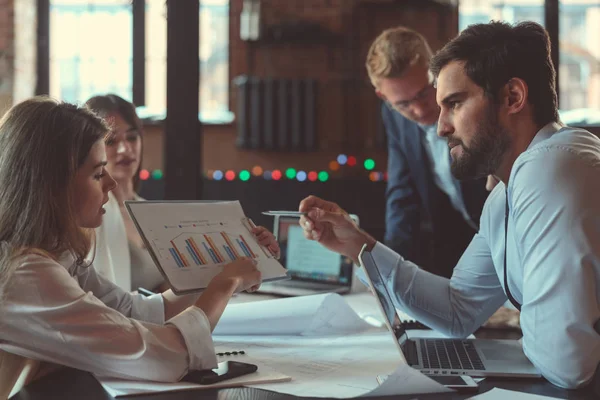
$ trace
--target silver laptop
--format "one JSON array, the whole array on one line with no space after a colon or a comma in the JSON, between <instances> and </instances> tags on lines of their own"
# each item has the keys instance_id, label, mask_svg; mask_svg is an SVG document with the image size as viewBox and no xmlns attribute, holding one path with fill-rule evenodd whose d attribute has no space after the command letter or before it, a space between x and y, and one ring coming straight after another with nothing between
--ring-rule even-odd
<instances>
[{"instance_id":1,"label":"silver laptop","mask_svg":"<svg viewBox=\"0 0 600 400\"><path fill-rule=\"evenodd\" d=\"M276 216L274 220L274 233L278 240L281 250L280 262L288 271L289 280L280 281L262 284L259 292L287 296L307 295L330 292L341 293L347 293L351 290L353 275L353 263L351 259L326 249L317 242L306 239L299 224L299 217ZM351 215L354 221L358 224L358 216Z\"/></svg>"},{"instance_id":2,"label":"silver laptop","mask_svg":"<svg viewBox=\"0 0 600 400\"><path fill-rule=\"evenodd\" d=\"M409 338L408 333L403 323L397 314L392 298L370 253L363 248L359 257L370 287L374 293L387 325L402 356L409 365L427 375L456 375L518 377L529 378L542 376L528 359L523 352L520 342L516 340L460 339L434 338Z\"/></svg>"}]
</instances>

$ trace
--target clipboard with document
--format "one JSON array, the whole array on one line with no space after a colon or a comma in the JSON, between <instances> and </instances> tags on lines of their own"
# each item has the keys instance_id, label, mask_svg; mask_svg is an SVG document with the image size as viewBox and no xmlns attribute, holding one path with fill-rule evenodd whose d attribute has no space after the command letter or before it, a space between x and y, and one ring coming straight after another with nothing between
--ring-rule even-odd
<instances>
[{"instance_id":1,"label":"clipboard with document","mask_svg":"<svg viewBox=\"0 0 600 400\"><path fill-rule=\"evenodd\" d=\"M212 278L222 271L225 265L242 257L250 258L257 261L257 267L261 272L263 281L287 279L287 272L270 251L258 243L251 230L256 226L245 215L239 201L212 202L196 201L126 201L125 205L149 253L160 271L176 294L181 294L204 290Z\"/></svg>"}]
</instances>

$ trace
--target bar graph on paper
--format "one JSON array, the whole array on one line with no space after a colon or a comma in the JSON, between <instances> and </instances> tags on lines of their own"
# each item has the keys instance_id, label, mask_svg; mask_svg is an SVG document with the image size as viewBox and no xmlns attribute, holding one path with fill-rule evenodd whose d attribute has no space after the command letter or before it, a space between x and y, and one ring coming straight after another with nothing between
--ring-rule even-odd
<instances>
[{"instance_id":1,"label":"bar graph on paper","mask_svg":"<svg viewBox=\"0 0 600 400\"><path fill-rule=\"evenodd\" d=\"M250 243L254 243L252 239L248 238L243 234L220 231L221 232L199 233L182 233L170 240L170 246L168 250L171 256L179 268L215 264L228 263L241 257L258 258L259 254L256 248L251 247Z\"/></svg>"}]
</instances>

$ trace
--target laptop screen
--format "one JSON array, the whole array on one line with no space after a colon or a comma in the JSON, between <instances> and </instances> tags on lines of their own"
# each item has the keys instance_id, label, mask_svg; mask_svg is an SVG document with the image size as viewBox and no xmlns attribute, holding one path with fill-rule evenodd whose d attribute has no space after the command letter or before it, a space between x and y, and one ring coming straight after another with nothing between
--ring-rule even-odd
<instances>
[{"instance_id":1,"label":"laptop screen","mask_svg":"<svg viewBox=\"0 0 600 400\"><path fill-rule=\"evenodd\" d=\"M342 285L350 287L353 269L353 261L347 257L342 256L325 248L317 242L305 238L297 217L276 217L275 222L275 231L281 250L280 262L288 271L291 279Z\"/></svg>"},{"instance_id":2,"label":"laptop screen","mask_svg":"<svg viewBox=\"0 0 600 400\"><path fill-rule=\"evenodd\" d=\"M361 252L360 257L360 262L364 269L371 286L372 291L375 292L378 302L385 317L388 327L391 329L399 344L403 345L407 338L406 330L400 318L399 318L391 296L377 267L370 253L366 252Z\"/></svg>"}]
</instances>

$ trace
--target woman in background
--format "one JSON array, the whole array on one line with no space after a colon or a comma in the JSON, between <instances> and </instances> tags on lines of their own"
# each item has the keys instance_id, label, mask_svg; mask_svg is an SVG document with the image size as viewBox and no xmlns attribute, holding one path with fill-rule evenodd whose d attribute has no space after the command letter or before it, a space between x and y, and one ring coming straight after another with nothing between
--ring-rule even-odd
<instances>
[{"instance_id":1,"label":"woman in background","mask_svg":"<svg viewBox=\"0 0 600 400\"><path fill-rule=\"evenodd\" d=\"M146 297L122 289L100 275L85 261L92 245L93 232L102 222L109 191L115 187L115 182L107 171L104 139L109 130L102 120L86 109L44 98L33 98L11 108L0 122L0 258L0 397L15 392L16 386L37 375L43 362L60 364L115 378L166 381L177 381L190 370L215 368L217 364L211 334L231 296L236 292L256 290L260 284L260 273L252 260L241 259L226 265L201 295L176 296L170 291Z\"/></svg>"},{"instance_id":2,"label":"woman in background","mask_svg":"<svg viewBox=\"0 0 600 400\"><path fill-rule=\"evenodd\" d=\"M86 103L87 107L105 120L111 129L110 133L106 140L107 170L119 185L112 192L115 198L109 202L104 223L97 231L98 244L95 264L103 274L127 290L135 290L140 287L156 291L164 291L167 287L161 274L155 265L123 203L128 200L145 200L138 195L142 157L143 137L143 127L133 104L114 94L91 97ZM261 244L267 246L276 256L279 252L279 248L272 234L264 227L257 227L253 232ZM126 240L122 240L125 232Z\"/></svg>"},{"instance_id":3,"label":"woman in background","mask_svg":"<svg viewBox=\"0 0 600 400\"><path fill-rule=\"evenodd\" d=\"M132 104L117 95L109 94L90 98L86 103L87 107L105 120L111 130L105 141L107 160L106 169L117 183L117 187L112 192L114 199L110 200L104 222L97 230L96 264L101 273L127 290L135 290L140 287L155 291L166 290L163 277L151 258L124 205L125 200L143 200L137 193L139 186L139 173L141 168L143 127Z\"/></svg>"}]
</instances>

